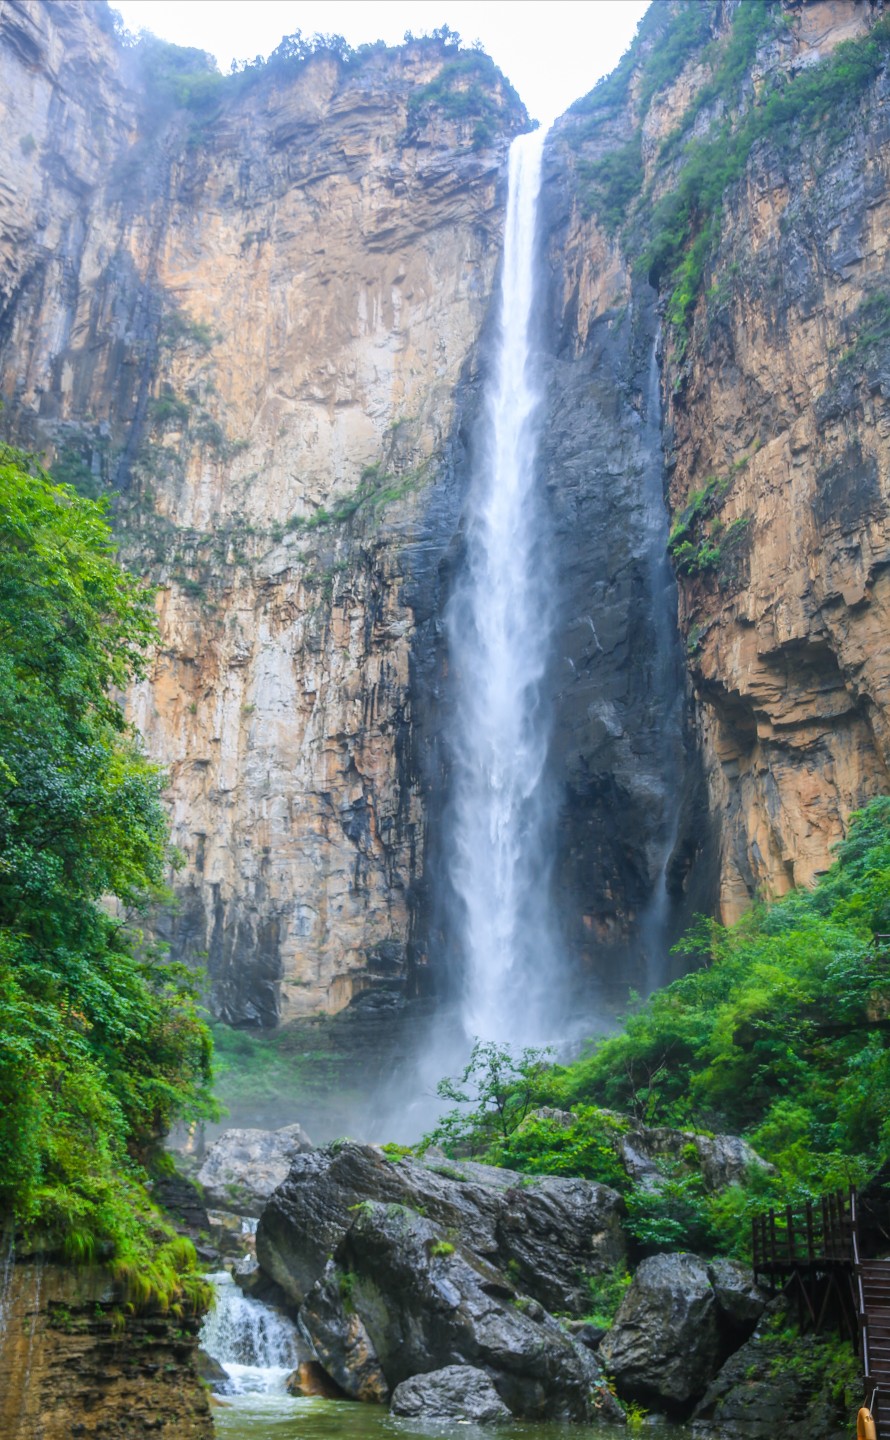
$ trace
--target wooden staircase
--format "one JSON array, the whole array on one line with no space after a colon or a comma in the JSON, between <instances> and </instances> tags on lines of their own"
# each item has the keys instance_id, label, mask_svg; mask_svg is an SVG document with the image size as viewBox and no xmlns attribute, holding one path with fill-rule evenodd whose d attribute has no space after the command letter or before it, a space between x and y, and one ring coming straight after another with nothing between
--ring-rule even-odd
<instances>
[{"instance_id":1,"label":"wooden staircase","mask_svg":"<svg viewBox=\"0 0 890 1440\"><path fill-rule=\"evenodd\" d=\"M861 1349L868 1400L877 1391L871 1406L877 1423L879 1436L885 1437L890 1434L890 1260L861 1261L856 1268L858 1286L861 1335Z\"/></svg>"},{"instance_id":2,"label":"wooden staircase","mask_svg":"<svg viewBox=\"0 0 890 1440\"><path fill-rule=\"evenodd\" d=\"M787 1207L755 1217L752 1229L752 1253L754 1274L774 1292L779 1288L797 1299L800 1328L811 1326L818 1331L828 1323L850 1338L862 1358L865 1383L865 1402L873 1412L879 1440L890 1440L890 1259L861 1259L859 1241L859 1222L856 1191L851 1189L849 1196L839 1193L824 1197L817 1203L807 1202L802 1212Z\"/></svg>"}]
</instances>

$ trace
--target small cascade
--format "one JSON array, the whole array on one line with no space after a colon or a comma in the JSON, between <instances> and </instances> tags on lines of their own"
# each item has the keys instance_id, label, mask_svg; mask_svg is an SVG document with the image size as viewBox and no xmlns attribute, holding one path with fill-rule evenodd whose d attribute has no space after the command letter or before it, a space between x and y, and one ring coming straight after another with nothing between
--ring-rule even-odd
<instances>
[{"instance_id":1,"label":"small cascade","mask_svg":"<svg viewBox=\"0 0 890 1440\"><path fill-rule=\"evenodd\" d=\"M15 1256L14 1232L10 1231L2 1237L3 1256L0 1260L0 1335L4 1331L7 1321L7 1315L11 1298Z\"/></svg>"},{"instance_id":2,"label":"small cascade","mask_svg":"<svg viewBox=\"0 0 890 1440\"><path fill-rule=\"evenodd\" d=\"M671 902L667 884L668 866L677 841L680 813L680 785L683 768L683 668L677 624L677 586L668 552L669 522L664 496L662 465L649 467L644 495L645 519L643 530L648 558L647 575L653 642L649 679L653 727L658 737L655 753L661 788L660 812L650 864L655 879L649 903L640 920L640 936L645 958L645 988L646 994L667 983ZM657 335L650 356L644 423L652 437L652 453L661 454L661 398Z\"/></svg>"},{"instance_id":3,"label":"small cascade","mask_svg":"<svg viewBox=\"0 0 890 1440\"><path fill-rule=\"evenodd\" d=\"M263 1303L244 1295L227 1272L223 1271L207 1276L216 1291L215 1305L204 1321L200 1336L200 1343L205 1352L225 1370L229 1380L226 1393L233 1395L284 1393L284 1380L298 1363L298 1344L296 1327L288 1318Z\"/></svg>"}]
</instances>

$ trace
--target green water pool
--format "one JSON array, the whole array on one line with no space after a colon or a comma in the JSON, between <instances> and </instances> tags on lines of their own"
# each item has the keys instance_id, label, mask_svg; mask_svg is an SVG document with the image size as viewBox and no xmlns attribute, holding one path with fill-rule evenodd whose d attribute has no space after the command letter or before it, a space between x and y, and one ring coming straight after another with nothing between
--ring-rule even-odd
<instances>
[{"instance_id":1,"label":"green water pool","mask_svg":"<svg viewBox=\"0 0 890 1440\"><path fill-rule=\"evenodd\" d=\"M265 1393L221 1398L214 1401L215 1431L220 1440L443 1440L450 1436L459 1436L461 1440L610 1440L619 1440L622 1435L635 1440L687 1440L689 1432L677 1427L645 1420L623 1432L612 1425L590 1426L553 1423L510 1422L494 1427L480 1427L467 1422L425 1422L397 1419L381 1407L365 1404L294 1398L278 1393Z\"/></svg>"}]
</instances>

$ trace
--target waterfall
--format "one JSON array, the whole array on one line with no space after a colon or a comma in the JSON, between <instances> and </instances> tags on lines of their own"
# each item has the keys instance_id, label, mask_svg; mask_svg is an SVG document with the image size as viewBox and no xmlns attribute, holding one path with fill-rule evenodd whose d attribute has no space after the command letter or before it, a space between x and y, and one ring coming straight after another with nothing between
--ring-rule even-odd
<instances>
[{"instance_id":1,"label":"waterfall","mask_svg":"<svg viewBox=\"0 0 890 1440\"><path fill-rule=\"evenodd\" d=\"M548 1024L546 1003L557 959L549 896L552 814L544 778L549 732L545 677L550 651L552 609L544 508L536 491L537 445L542 384L532 344L535 321L536 223L544 134L541 130L516 138L511 147L497 355L485 396L484 433L472 480L467 529L467 562L446 614L451 663L456 688L449 874L461 909L465 988L462 1019L467 1036L530 1043L546 1037Z\"/></svg>"},{"instance_id":2,"label":"waterfall","mask_svg":"<svg viewBox=\"0 0 890 1440\"><path fill-rule=\"evenodd\" d=\"M677 587L668 552L669 524L662 486L662 465L648 467L643 492L644 513L643 536L646 547L648 590L653 639L649 677L651 724L657 739L654 750L661 790L658 822L655 827L650 868L655 880L649 903L640 919L640 937L644 960L645 993L665 985L670 977L669 960L671 902L667 886L668 865L677 840L680 811L680 782L683 766L682 712L683 708L683 669L677 629ZM661 397L657 351L660 338L657 334L651 350L644 423L651 436L652 453L659 454L661 441Z\"/></svg>"},{"instance_id":3,"label":"waterfall","mask_svg":"<svg viewBox=\"0 0 890 1440\"><path fill-rule=\"evenodd\" d=\"M284 1391L284 1380L299 1362L296 1327L286 1317L268 1306L243 1294L226 1270L209 1276L215 1290L215 1304L205 1320L200 1335L201 1347L224 1368L228 1377L227 1394L238 1395Z\"/></svg>"}]
</instances>

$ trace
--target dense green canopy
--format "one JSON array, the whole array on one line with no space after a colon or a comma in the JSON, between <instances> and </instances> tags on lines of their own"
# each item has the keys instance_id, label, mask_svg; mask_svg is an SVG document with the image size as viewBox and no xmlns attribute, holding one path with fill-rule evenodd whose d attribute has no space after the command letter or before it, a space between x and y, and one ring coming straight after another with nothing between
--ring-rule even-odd
<instances>
[{"instance_id":1,"label":"dense green canopy","mask_svg":"<svg viewBox=\"0 0 890 1440\"><path fill-rule=\"evenodd\" d=\"M28 456L0 445L0 1212L35 1243L76 1256L97 1252L135 1259L145 1247L149 1216L141 1168L174 1118L206 1110L210 1055L209 1034L196 1013L191 978L144 946L133 920L161 890L168 858L166 822L159 800L163 779L145 758L116 698L123 685L141 674L155 634L152 595L118 566L103 506L53 482Z\"/></svg>"}]
</instances>

